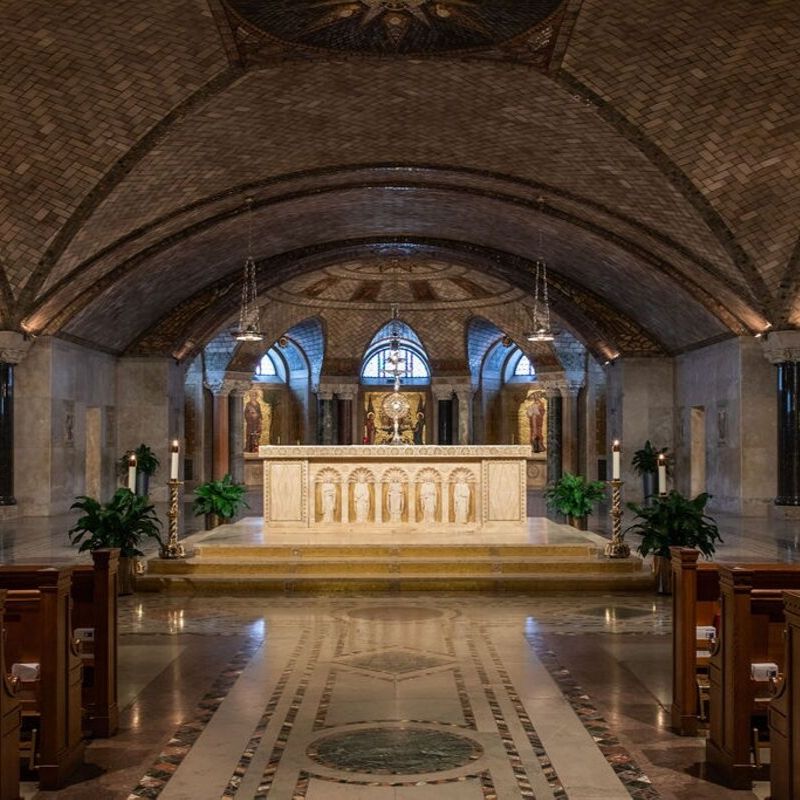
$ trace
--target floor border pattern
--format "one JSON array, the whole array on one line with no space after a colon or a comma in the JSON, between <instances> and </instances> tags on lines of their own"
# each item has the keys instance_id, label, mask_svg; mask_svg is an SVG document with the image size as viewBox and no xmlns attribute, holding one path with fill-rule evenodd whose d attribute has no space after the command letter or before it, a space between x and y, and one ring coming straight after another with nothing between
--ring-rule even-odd
<instances>
[{"instance_id":1,"label":"floor border pattern","mask_svg":"<svg viewBox=\"0 0 800 800\"><path fill-rule=\"evenodd\" d=\"M353 785L375 787L386 787L397 788L421 785L442 785L452 783L463 783L469 780L479 780L484 800L499 800L490 772L487 770L480 773L448 778L436 779L425 781L389 781L391 782L349 780L345 778L336 778L314 774L304 771L300 771L297 783L292 795L292 800L306 800L311 780L315 779L343 785Z\"/></svg>"},{"instance_id":2,"label":"floor border pattern","mask_svg":"<svg viewBox=\"0 0 800 800\"><path fill-rule=\"evenodd\" d=\"M262 715L255 727L226 787L221 796L221 800L230 800L234 798L261 742L296 664L311 635L311 629L306 628L302 632L296 647L291 654L269 699Z\"/></svg>"},{"instance_id":3,"label":"floor border pattern","mask_svg":"<svg viewBox=\"0 0 800 800\"><path fill-rule=\"evenodd\" d=\"M135 800L142 797L151 799L159 796L207 726L222 703L254 655L264 642L263 637L246 640L215 680L187 720L179 726L154 762L128 796L128 800Z\"/></svg>"},{"instance_id":4,"label":"floor border pattern","mask_svg":"<svg viewBox=\"0 0 800 800\"><path fill-rule=\"evenodd\" d=\"M566 668L559 662L557 656L545 643L540 635L526 634L525 639L555 682L563 695L633 800L661 800L661 795L652 785L651 781L638 765L632 756L611 731L610 725L603 717L588 695L581 687Z\"/></svg>"}]
</instances>

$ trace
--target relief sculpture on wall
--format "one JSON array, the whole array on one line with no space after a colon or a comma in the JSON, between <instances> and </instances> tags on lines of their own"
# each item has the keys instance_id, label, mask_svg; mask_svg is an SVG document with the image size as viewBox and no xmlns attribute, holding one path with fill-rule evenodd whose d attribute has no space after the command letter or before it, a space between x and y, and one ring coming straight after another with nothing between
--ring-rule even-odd
<instances>
[{"instance_id":1,"label":"relief sculpture on wall","mask_svg":"<svg viewBox=\"0 0 800 800\"><path fill-rule=\"evenodd\" d=\"M408 520L406 495L408 478L405 472L399 469L390 469L383 476L383 521L397 524Z\"/></svg>"}]
</instances>

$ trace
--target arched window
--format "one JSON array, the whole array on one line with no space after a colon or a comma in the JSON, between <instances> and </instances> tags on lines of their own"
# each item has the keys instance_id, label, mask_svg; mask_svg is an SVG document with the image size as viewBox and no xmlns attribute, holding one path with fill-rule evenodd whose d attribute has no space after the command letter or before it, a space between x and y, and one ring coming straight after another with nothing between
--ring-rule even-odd
<instances>
[{"instance_id":1,"label":"arched window","mask_svg":"<svg viewBox=\"0 0 800 800\"><path fill-rule=\"evenodd\" d=\"M285 382L287 379L287 373L286 364L284 359L273 346L264 354L256 366L255 375L255 380L266 382Z\"/></svg>"},{"instance_id":2,"label":"arched window","mask_svg":"<svg viewBox=\"0 0 800 800\"><path fill-rule=\"evenodd\" d=\"M503 380L507 382L529 383L537 380L535 367L529 358L518 346L514 345L506 359L502 372Z\"/></svg>"},{"instance_id":3,"label":"arched window","mask_svg":"<svg viewBox=\"0 0 800 800\"><path fill-rule=\"evenodd\" d=\"M388 384L394 382L395 374L390 356L395 350L399 356L400 376L402 383L408 385L426 384L430 382L431 374L429 362L419 339L412 329L404 323L398 321L383 326L373 339L363 359L361 373L362 382L370 384Z\"/></svg>"},{"instance_id":4,"label":"arched window","mask_svg":"<svg viewBox=\"0 0 800 800\"><path fill-rule=\"evenodd\" d=\"M528 356L522 354L522 355L517 362L513 373L515 377L522 377L533 378L536 374L535 369Z\"/></svg>"}]
</instances>

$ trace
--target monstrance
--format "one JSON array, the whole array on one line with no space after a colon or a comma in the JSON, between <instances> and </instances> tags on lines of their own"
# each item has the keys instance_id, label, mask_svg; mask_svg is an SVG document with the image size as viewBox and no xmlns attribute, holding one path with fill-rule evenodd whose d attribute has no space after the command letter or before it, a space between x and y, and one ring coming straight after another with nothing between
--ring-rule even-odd
<instances>
[{"instance_id":1,"label":"monstrance","mask_svg":"<svg viewBox=\"0 0 800 800\"><path fill-rule=\"evenodd\" d=\"M393 422L393 435L391 440L391 444L404 444L399 431L399 423L401 419L408 415L410 408L409 402L399 391L399 381L396 379L394 392L386 397L382 404L382 410Z\"/></svg>"}]
</instances>

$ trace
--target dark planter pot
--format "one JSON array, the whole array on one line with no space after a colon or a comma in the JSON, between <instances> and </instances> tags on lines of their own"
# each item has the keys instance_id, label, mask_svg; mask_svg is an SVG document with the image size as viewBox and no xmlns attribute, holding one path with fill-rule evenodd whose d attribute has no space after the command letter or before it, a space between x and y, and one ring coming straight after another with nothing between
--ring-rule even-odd
<instances>
[{"instance_id":1,"label":"dark planter pot","mask_svg":"<svg viewBox=\"0 0 800 800\"><path fill-rule=\"evenodd\" d=\"M646 507L651 507L657 492L657 474L655 473L646 472L642 474L643 492L644 501L643 504Z\"/></svg>"},{"instance_id":2,"label":"dark planter pot","mask_svg":"<svg viewBox=\"0 0 800 800\"><path fill-rule=\"evenodd\" d=\"M129 595L134 593L134 585L135 559L130 557L120 557L119 561L118 580L118 595Z\"/></svg>"},{"instance_id":3,"label":"dark planter pot","mask_svg":"<svg viewBox=\"0 0 800 800\"><path fill-rule=\"evenodd\" d=\"M653 559L653 570L656 592L660 594L668 595L672 595L672 579L671 562L670 558L663 556L655 555Z\"/></svg>"},{"instance_id":4,"label":"dark planter pot","mask_svg":"<svg viewBox=\"0 0 800 800\"><path fill-rule=\"evenodd\" d=\"M211 530L220 525L222 521L219 515L213 513L205 514L205 530Z\"/></svg>"},{"instance_id":5,"label":"dark planter pot","mask_svg":"<svg viewBox=\"0 0 800 800\"><path fill-rule=\"evenodd\" d=\"M136 494L143 497L148 495L149 491L149 475L141 471L137 471L136 476Z\"/></svg>"},{"instance_id":6,"label":"dark planter pot","mask_svg":"<svg viewBox=\"0 0 800 800\"><path fill-rule=\"evenodd\" d=\"M577 529L584 531L588 530L588 517L586 516L576 517L572 516L568 516L568 524Z\"/></svg>"}]
</instances>

